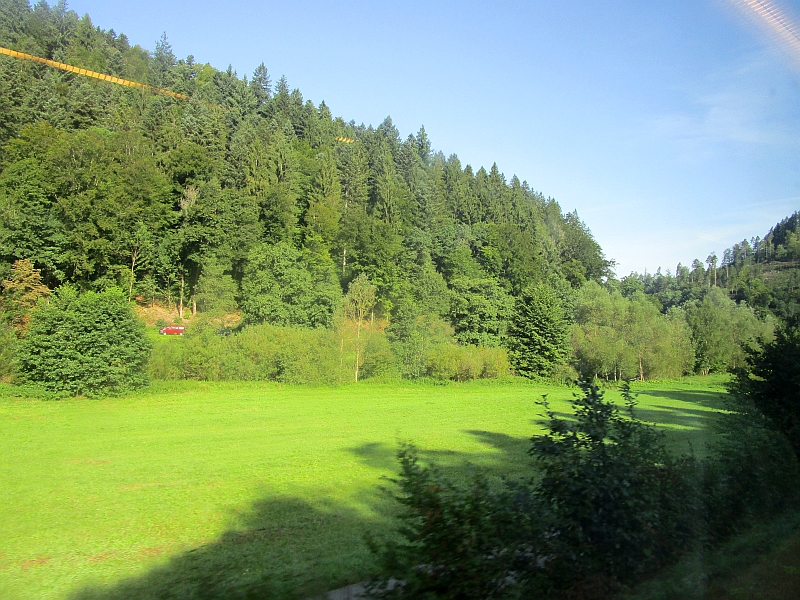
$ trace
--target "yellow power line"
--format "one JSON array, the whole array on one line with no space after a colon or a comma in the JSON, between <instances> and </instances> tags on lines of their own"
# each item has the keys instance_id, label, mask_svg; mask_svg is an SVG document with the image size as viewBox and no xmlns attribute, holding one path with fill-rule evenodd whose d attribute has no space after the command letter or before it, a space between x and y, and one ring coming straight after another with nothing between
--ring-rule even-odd
<instances>
[{"instance_id":1,"label":"yellow power line","mask_svg":"<svg viewBox=\"0 0 800 600\"><path fill-rule=\"evenodd\" d=\"M128 80L63 63L24 53L2 47L0 47L0 54L5 55L24 60L33 61L66 71L125 86L167 95L182 100L191 100L189 96L168 90ZM354 143L355 139L342 136L335 136L336 140L343 143Z\"/></svg>"},{"instance_id":2,"label":"yellow power line","mask_svg":"<svg viewBox=\"0 0 800 600\"><path fill-rule=\"evenodd\" d=\"M182 100L190 100L189 96L168 90L116 77L67 64L24 53L1 47L0 48L0 54L6 55L25 60L33 61L66 71L125 86L167 95Z\"/></svg>"}]
</instances>

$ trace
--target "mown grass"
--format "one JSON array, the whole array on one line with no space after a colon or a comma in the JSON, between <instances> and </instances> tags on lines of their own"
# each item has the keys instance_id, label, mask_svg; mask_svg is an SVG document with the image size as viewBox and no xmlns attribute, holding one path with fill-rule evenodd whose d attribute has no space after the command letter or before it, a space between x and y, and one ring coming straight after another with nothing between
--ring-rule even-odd
<instances>
[{"instance_id":1,"label":"mown grass","mask_svg":"<svg viewBox=\"0 0 800 600\"><path fill-rule=\"evenodd\" d=\"M14 397L14 389L0 386L0 598L260 597L303 598L364 578L373 566L363 537L387 533L392 504L380 493L381 476L394 474L397 443L412 440L426 456L450 466L456 476L466 461L499 474L525 472L529 437L542 429L541 407L535 404L545 393L556 412L568 414L572 389L515 381L438 385L405 383L348 385L336 388L296 387L265 383L160 382L141 392L117 398L49 401ZM714 377L641 385L640 416L663 425L675 450L702 453L707 424L720 404L724 379Z\"/></svg>"}]
</instances>

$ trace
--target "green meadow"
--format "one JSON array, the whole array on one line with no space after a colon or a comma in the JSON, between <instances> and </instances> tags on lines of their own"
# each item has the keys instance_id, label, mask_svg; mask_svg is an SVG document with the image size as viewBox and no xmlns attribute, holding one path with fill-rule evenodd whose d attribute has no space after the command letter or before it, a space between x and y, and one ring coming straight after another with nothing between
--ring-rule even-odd
<instances>
[{"instance_id":1,"label":"green meadow","mask_svg":"<svg viewBox=\"0 0 800 600\"><path fill-rule=\"evenodd\" d=\"M529 437L543 430L541 399L544 393L557 413L568 413L572 389L510 380L459 384L367 383L330 388L257 383L156 382L146 390L121 397L51 401L14 397L14 388L0 386L0 598L67 598L74 599L224 597L306 598L363 579L373 567L364 537L389 535L392 505L381 488L396 470L395 457L399 442L413 441L425 458L438 461L456 477L476 464L499 475L526 472ZM708 426L720 404L725 378L713 376L639 385L639 416L662 425L673 448L702 454Z\"/></svg>"}]
</instances>

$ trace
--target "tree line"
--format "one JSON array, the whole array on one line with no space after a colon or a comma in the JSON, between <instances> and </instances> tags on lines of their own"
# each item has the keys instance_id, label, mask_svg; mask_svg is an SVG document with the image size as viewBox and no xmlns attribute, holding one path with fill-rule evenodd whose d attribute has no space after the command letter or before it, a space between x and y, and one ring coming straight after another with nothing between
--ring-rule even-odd
<instances>
[{"instance_id":1,"label":"tree line","mask_svg":"<svg viewBox=\"0 0 800 600\"><path fill-rule=\"evenodd\" d=\"M509 323L526 290L548 288L560 302L586 281L603 281L612 267L583 221L514 176L509 181L496 166L474 170L456 156L434 151L424 128L403 139L389 117L376 128L333 117L326 103L312 104L282 76L275 84L262 63L249 78L175 56L165 36L150 53L111 30L102 30L59 3L52 7L16 0L2 5L0 45L176 91L193 98L187 102L92 80L7 57L0 58L0 278L13 288L22 260L31 264L49 291L70 283L80 292L119 288L129 300L173 307L179 315L240 313L245 324L330 329L347 310L345 300L359 277L375 288L369 325L378 322L405 357L425 328L447 329L454 345L516 349L511 355L522 356L520 342L510 342ZM416 367L406 361L401 370L410 374ZM562 335L555 356L565 355ZM15 311L7 294L7 312Z\"/></svg>"},{"instance_id":2,"label":"tree line","mask_svg":"<svg viewBox=\"0 0 800 600\"><path fill-rule=\"evenodd\" d=\"M334 117L325 102L315 105L281 77L274 83L264 63L249 77L175 56L165 35L151 52L67 9L64 1L51 6L14 0L1 6L0 45L168 89L190 96L189 102L93 80L4 56L0 57L0 283L6 324L21 334L33 293L70 284L79 293L116 288L141 306L158 304L175 311L178 320L194 315L215 319L223 331L240 318L239 329L259 326L325 330L332 341L325 360L350 364L353 379L370 374L461 379L507 373L572 378L582 374L609 379L671 377L737 366L745 347L770 334L769 314L760 311L757 284L744 284L750 257L785 254L735 250L733 263L719 266L718 288L736 276L736 291L706 300L712 269L680 269L676 278L634 275L616 281L612 264L581 219L514 176L507 180L496 165L477 169L434 150L424 128L403 138L388 116L377 128ZM194 344L213 344L187 340L183 354L155 349L157 360L173 360L153 372L159 376L201 377L187 366ZM793 221L775 228L769 239L779 245L790 243ZM353 299L366 289L373 290L367 313L355 317ZM30 273L38 273L25 302L15 296ZM239 357L236 342L218 342ZM219 368L219 377L234 377L235 370ZM723 334L735 321L737 336Z\"/></svg>"}]
</instances>

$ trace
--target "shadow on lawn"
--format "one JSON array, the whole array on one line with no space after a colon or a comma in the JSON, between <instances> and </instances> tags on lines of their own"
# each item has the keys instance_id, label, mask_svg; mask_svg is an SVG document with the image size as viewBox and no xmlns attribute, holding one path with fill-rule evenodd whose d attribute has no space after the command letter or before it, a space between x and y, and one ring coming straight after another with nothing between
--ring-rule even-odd
<instances>
[{"instance_id":1,"label":"shadow on lawn","mask_svg":"<svg viewBox=\"0 0 800 600\"><path fill-rule=\"evenodd\" d=\"M296 498L272 498L259 500L227 531L210 543L175 555L141 575L132 577L113 584L87 587L72 594L70 600L172 599L176 600L235 599L306 599L367 578L375 569L374 558L366 546L366 536L371 533L377 539L390 534L396 524L392 522L395 507L385 495L376 494L374 490L366 490L355 498L371 510L365 512L333 502L310 503ZM477 470L496 475L511 474L530 464L526 452L530 441L488 431L470 431L476 438L500 452L461 452L420 449L423 460L438 463L446 475L459 478ZM369 467L392 473L398 473L397 446L381 443L368 443L349 450ZM382 484L376 475L376 486ZM392 486L385 480L384 487Z\"/></svg>"},{"instance_id":2,"label":"shadow on lawn","mask_svg":"<svg viewBox=\"0 0 800 600\"><path fill-rule=\"evenodd\" d=\"M365 490L357 499L372 510L363 512L341 504L323 501L312 504L297 498L268 498L259 500L227 531L214 541L171 557L143 574L112 584L84 588L71 595L70 600L175 599L304 599L367 578L375 568L374 559L367 548L364 537L370 533L380 537L391 532L394 507L386 498ZM492 476L531 476L534 470L528 453L531 443L528 437L517 438L502 433L468 429L468 434L493 451L463 452L419 448L423 461L437 464L443 474L454 479L466 479L477 471ZM680 400L711 408L721 407L720 395L708 392L682 391L646 391L648 396L666 399L662 404L637 409L640 418L681 428L665 430L674 445L688 439L697 451L705 438L705 428L714 413L683 405L671 406L669 400ZM351 453L367 466L386 473L398 473L397 445L373 441L350 449ZM679 451L689 450L678 446Z\"/></svg>"},{"instance_id":3,"label":"shadow on lawn","mask_svg":"<svg viewBox=\"0 0 800 600\"><path fill-rule=\"evenodd\" d=\"M372 559L364 543L364 535L380 524L376 521L366 518L355 510L334 504L315 506L298 499L265 499L254 503L250 511L240 519L239 526L227 531L214 541L171 557L165 564L153 568L143 575L105 586L87 587L73 594L69 600L161 599L304 599L357 581L368 575L372 567Z\"/></svg>"},{"instance_id":4,"label":"shadow on lawn","mask_svg":"<svg viewBox=\"0 0 800 600\"><path fill-rule=\"evenodd\" d=\"M720 410L724 408L724 400L725 394L719 392L692 390L642 390L638 392L634 389L634 394L659 398L665 398L671 400L694 404L716 410Z\"/></svg>"},{"instance_id":5,"label":"shadow on lawn","mask_svg":"<svg viewBox=\"0 0 800 600\"><path fill-rule=\"evenodd\" d=\"M424 464L434 464L443 475L455 479L462 479L477 471L494 476L529 474L531 467L531 459L528 453L531 443L530 438L518 438L501 433L478 430L468 430L464 432L475 437L483 445L499 452L466 452L416 447L418 455ZM398 453L400 446L379 442L363 444L349 450L366 465L393 474L399 472ZM390 487L390 483L386 481L384 487Z\"/></svg>"}]
</instances>

